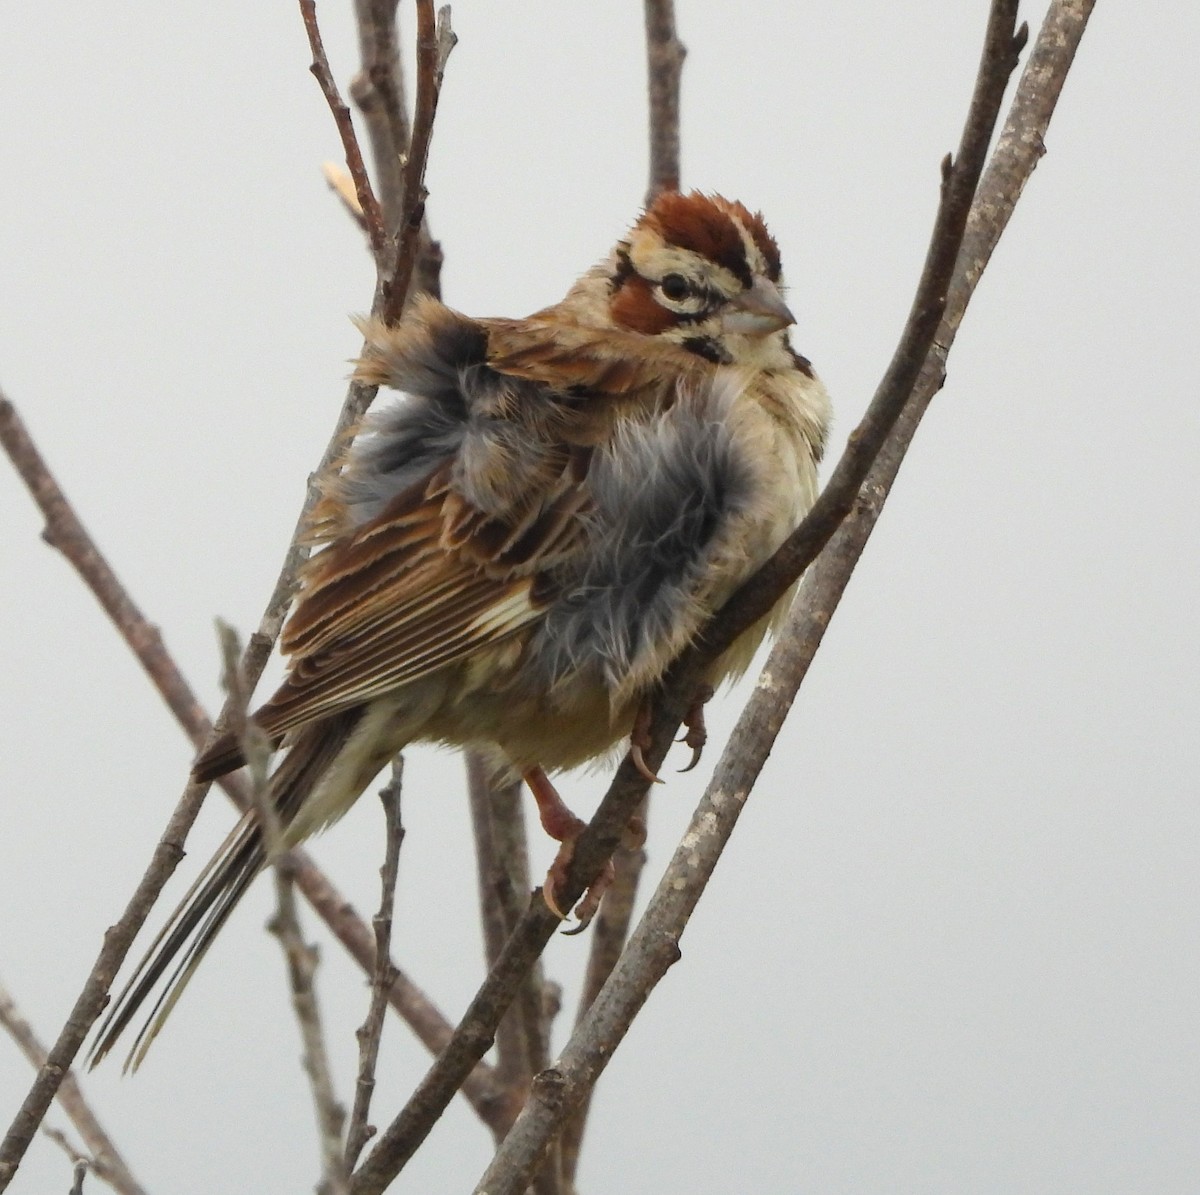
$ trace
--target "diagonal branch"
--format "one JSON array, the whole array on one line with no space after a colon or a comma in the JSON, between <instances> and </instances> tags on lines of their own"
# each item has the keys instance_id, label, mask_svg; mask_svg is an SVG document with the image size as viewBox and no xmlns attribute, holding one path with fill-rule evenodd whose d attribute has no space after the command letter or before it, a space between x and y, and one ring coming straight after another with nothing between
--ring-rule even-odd
<instances>
[{"instance_id":1,"label":"diagonal branch","mask_svg":"<svg viewBox=\"0 0 1200 1195\"><path fill-rule=\"evenodd\" d=\"M822 499L772 561L738 592L694 647L670 670L654 712L645 759L652 771L660 765L707 666L745 629L765 613L820 551L852 505L857 490L912 391L920 369L933 344L973 198L1007 82L1023 40L1015 30L1016 0L993 0L981 64L956 163L944 163L942 192L928 254L912 309L895 356L862 423L855 431ZM536 896L461 1021L453 1039L352 1178L353 1195L375 1195L388 1185L415 1151L452 1096L459 1078L488 1049L496 1028L524 973L544 947L555 928L555 918ZM622 832L646 790L646 781L627 755L587 829L577 841L561 900L576 901L616 848Z\"/></svg>"},{"instance_id":2,"label":"diagonal branch","mask_svg":"<svg viewBox=\"0 0 1200 1195\"><path fill-rule=\"evenodd\" d=\"M115 976L162 889L183 856L183 845L201 807L209 785L189 783L183 792L144 873L120 918L106 933L102 947L65 1024L0 1145L0 1192L8 1187L64 1075L103 1008ZM358 423L377 390L352 380L322 458L310 481L293 536L258 629L251 635L242 668L251 689L260 676L279 633L291 599L297 570L309 552L303 539L308 513L319 494L314 480L340 455L348 429ZM418 0L419 27L431 34L419 44L418 112L408 166L414 179L421 184L444 65L454 41L446 8L435 25L431 0ZM405 190L401 243L385 286L381 280L373 309L384 311L384 291L388 291L396 317L402 307L419 249L420 214L424 199L420 185ZM230 706L227 701L213 733L223 732ZM0 414L12 408L0 394Z\"/></svg>"},{"instance_id":3,"label":"diagonal branch","mask_svg":"<svg viewBox=\"0 0 1200 1195\"><path fill-rule=\"evenodd\" d=\"M870 471L859 499L803 582L797 602L688 829L612 977L554 1067L541 1080L476 1190L494 1195L514 1195L522 1189L550 1140L572 1108L591 1088L658 980L678 958L678 941L734 827L875 524L921 418L943 381L945 358L982 270L1004 229L1017 199L1043 151L1042 140L1095 0L1058 0L1051 8L1023 76L995 152L975 199L951 284L945 314L909 401Z\"/></svg>"},{"instance_id":4,"label":"diagonal branch","mask_svg":"<svg viewBox=\"0 0 1200 1195\"><path fill-rule=\"evenodd\" d=\"M319 29L316 12L316 0L300 0L300 10L313 57L310 69L320 87L330 109L343 144L346 162L353 182L356 196L371 247L377 261L382 261L387 243L383 215L370 183L354 128L351 113L341 96L332 74Z\"/></svg>"},{"instance_id":5,"label":"diagonal branch","mask_svg":"<svg viewBox=\"0 0 1200 1195\"><path fill-rule=\"evenodd\" d=\"M213 725L164 644L158 629L146 619L74 510L13 405L0 395L0 442L45 517L43 538L62 553L111 619L197 750L208 740ZM375 950L370 929L306 851L295 847L290 853L293 876L304 897L366 974L373 973ZM389 991L389 1002L431 1053L437 1054L451 1034L452 1026L408 976L393 965L396 977ZM463 1094L494 1132L511 1122L510 1102L491 1068L482 1062L464 1086ZM251 805L249 789L235 773L218 781L238 810L244 813Z\"/></svg>"},{"instance_id":6,"label":"diagonal branch","mask_svg":"<svg viewBox=\"0 0 1200 1195\"><path fill-rule=\"evenodd\" d=\"M97 1176L121 1195L144 1195L144 1190L101 1125L85 1099L73 1072L68 1072L57 1093L57 1099L91 1153L88 1164ZM33 1029L20 1013L10 994L0 984L0 1024L12 1037L32 1065L38 1069L46 1062L46 1051Z\"/></svg>"}]
</instances>

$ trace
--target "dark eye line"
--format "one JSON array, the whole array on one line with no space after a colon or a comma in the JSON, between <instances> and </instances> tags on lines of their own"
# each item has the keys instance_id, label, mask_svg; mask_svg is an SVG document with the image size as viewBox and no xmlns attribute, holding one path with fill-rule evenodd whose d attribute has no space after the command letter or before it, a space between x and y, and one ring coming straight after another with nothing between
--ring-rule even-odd
<instances>
[{"instance_id":1,"label":"dark eye line","mask_svg":"<svg viewBox=\"0 0 1200 1195\"><path fill-rule=\"evenodd\" d=\"M686 322L692 322L706 318L726 302L728 297L715 289L691 282L682 275L673 273L663 276L658 285L663 296L673 302L680 302L688 298L700 299L702 305L698 311L689 313L679 313L680 319Z\"/></svg>"}]
</instances>

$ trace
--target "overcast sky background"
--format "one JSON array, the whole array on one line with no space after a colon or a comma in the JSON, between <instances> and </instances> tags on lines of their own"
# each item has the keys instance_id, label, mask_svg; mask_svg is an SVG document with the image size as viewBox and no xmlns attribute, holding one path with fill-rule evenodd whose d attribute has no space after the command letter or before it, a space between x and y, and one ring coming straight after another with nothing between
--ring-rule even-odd
<instances>
[{"instance_id":1,"label":"overcast sky background","mask_svg":"<svg viewBox=\"0 0 1200 1195\"><path fill-rule=\"evenodd\" d=\"M935 402L793 714L671 970L601 1081L580 1172L580 1192L1195 1192L1200 1163L1198 895L1200 408L1197 395L1197 8L1100 0L1028 191L970 310ZM0 12L0 378L98 542L210 708L218 703L214 615L254 627L337 409L373 278L359 235L321 182L320 161L340 154L294 4L133 3L55 9L9 0ZM934 212L940 156L956 144L984 29L985 0L683 3L683 181L761 207L782 246L798 347L816 363L836 402L835 454L868 400L905 318ZM53 1039L183 786L192 750L77 578L39 538L41 519L5 461L0 463L0 974L46 1041ZM461 2L429 171L430 219L444 246L446 301L474 315L522 315L559 297L637 215L646 177L643 41L638 4ZM311 1190L318 1174L315 1133L277 946L263 932L270 886L259 884L212 953L141 1073L130 1081L109 1064L85 1083L104 1122L149 1190L174 1194ZM482 974L467 807L455 758L417 749L406 776L397 955L449 1016L458 1017ZM460 1099L394 1189L468 1192L490 1155L489 1137ZM371 799L314 846L318 858L364 913L374 908L382 830ZM740 702L718 699L706 765L655 793L647 883L666 865ZM342 1097L348 1099L366 988L334 946L319 976ZM390 1026L375 1114L386 1119L428 1065L405 1028ZM171 905L230 823L228 804L214 793L163 905ZM67 1191L68 1162L44 1137L33 1146L14 1191ZM325 35L343 87L354 67L349 4L322 4ZM6 1127L31 1077L16 1049L0 1040L0 1122ZM589 941L556 938L545 963L572 1001ZM564 787L586 813L607 782L583 773ZM1035 31L1045 5L1022 6Z\"/></svg>"}]
</instances>

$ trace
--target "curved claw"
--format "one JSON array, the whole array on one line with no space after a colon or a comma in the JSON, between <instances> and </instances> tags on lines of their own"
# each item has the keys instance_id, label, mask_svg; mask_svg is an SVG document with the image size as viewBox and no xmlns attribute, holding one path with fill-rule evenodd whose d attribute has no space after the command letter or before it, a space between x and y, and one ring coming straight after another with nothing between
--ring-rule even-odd
<instances>
[{"instance_id":1,"label":"curved claw","mask_svg":"<svg viewBox=\"0 0 1200 1195\"><path fill-rule=\"evenodd\" d=\"M553 891L553 885L548 882L542 886L542 895L544 902L549 910L561 921L565 921L568 914L562 911L559 907Z\"/></svg>"},{"instance_id":2,"label":"curved claw","mask_svg":"<svg viewBox=\"0 0 1200 1195\"><path fill-rule=\"evenodd\" d=\"M665 782L650 769L644 758L641 744L633 743L630 749L630 756L639 774L649 782L660 784Z\"/></svg>"},{"instance_id":3,"label":"curved claw","mask_svg":"<svg viewBox=\"0 0 1200 1195\"><path fill-rule=\"evenodd\" d=\"M697 766L703 753L703 745L692 745L692 757L689 763L685 766L679 769L680 774L689 772Z\"/></svg>"}]
</instances>

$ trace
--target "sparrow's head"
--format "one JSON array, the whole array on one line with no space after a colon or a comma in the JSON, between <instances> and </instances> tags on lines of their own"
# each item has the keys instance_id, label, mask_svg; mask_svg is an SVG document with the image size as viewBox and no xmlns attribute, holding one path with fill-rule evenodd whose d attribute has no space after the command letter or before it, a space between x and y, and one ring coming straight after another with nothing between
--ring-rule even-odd
<instances>
[{"instance_id":1,"label":"sparrow's head","mask_svg":"<svg viewBox=\"0 0 1200 1195\"><path fill-rule=\"evenodd\" d=\"M670 340L714 363L769 367L790 354L785 329L795 321L781 295L780 253L762 218L739 203L695 192L686 195L672 192L658 196L616 250L609 285L609 313L614 324L622 329Z\"/></svg>"}]
</instances>

